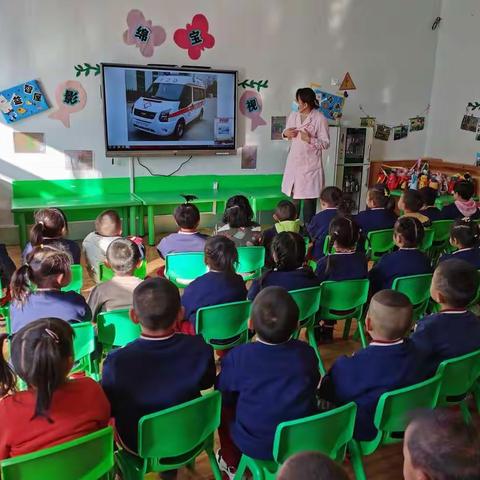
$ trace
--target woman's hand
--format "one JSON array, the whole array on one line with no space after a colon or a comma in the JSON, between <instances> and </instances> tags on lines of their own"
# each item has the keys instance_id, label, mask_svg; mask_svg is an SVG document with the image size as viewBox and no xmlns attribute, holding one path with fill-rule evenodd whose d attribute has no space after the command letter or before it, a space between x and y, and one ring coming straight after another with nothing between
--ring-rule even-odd
<instances>
[{"instance_id":1,"label":"woman's hand","mask_svg":"<svg viewBox=\"0 0 480 480\"><path fill-rule=\"evenodd\" d=\"M300 131L301 140L307 143L311 143L310 142L311 135L306 131L302 131L304 130Z\"/></svg>"},{"instance_id":2,"label":"woman's hand","mask_svg":"<svg viewBox=\"0 0 480 480\"><path fill-rule=\"evenodd\" d=\"M298 130L294 128L289 128L285 130L283 134L285 138L292 139L296 137L298 133Z\"/></svg>"}]
</instances>

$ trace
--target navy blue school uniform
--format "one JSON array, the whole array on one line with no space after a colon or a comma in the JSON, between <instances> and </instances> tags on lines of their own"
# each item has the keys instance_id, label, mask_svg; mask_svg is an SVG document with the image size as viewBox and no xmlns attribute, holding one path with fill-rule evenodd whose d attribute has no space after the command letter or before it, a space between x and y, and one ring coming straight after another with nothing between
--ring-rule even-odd
<instances>
[{"instance_id":1,"label":"navy blue school uniform","mask_svg":"<svg viewBox=\"0 0 480 480\"><path fill-rule=\"evenodd\" d=\"M373 231L387 229L392 229L398 217L393 211L383 208L372 208L358 213L354 218L355 221L365 235L365 237L368 232Z\"/></svg>"},{"instance_id":2,"label":"navy blue school uniform","mask_svg":"<svg viewBox=\"0 0 480 480\"><path fill-rule=\"evenodd\" d=\"M320 378L316 356L313 349L304 342L292 339L284 343L273 345L258 341L236 347L223 358L221 371L217 379L217 389L222 392L224 405L236 406L235 420L229 431L233 441L242 453L257 459L272 460L273 441L277 425L284 421L297 419L317 413L316 400L316 391Z\"/></svg>"},{"instance_id":3,"label":"navy blue school uniform","mask_svg":"<svg viewBox=\"0 0 480 480\"><path fill-rule=\"evenodd\" d=\"M394 280L399 277L431 273L433 272L429 258L422 252L415 248L401 248L394 252L383 255L370 271L369 276L371 284L371 291L376 292L385 289L390 289Z\"/></svg>"},{"instance_id":4,"label":"navy blue school uniform","mask_svg":"<svg viewBox=\"0 0 480 480\"><path fill-rule=\"evenodd\" d=\"M374 341L366 348L356 352L351 357L343 356L338 358L322 381L320 389L320 397L339 405L348 403L352 401L357 404L357 412L355 425L354 438L358 440L371 440L378 434L373 421L379 397L386 392L414 384L428 377L423 371L422 354L409 339L389 343L379 343Z\"/></svg>"},{"instance_id":5,"label":"navy blue school uniform","mask_svg":"<svg viewBox=\"0 0 480 480\"><path fill-rule=\"evenodd\" d=\"M10 257L6 248L5 244L0 244L0 276L1 288L7 288L10 282L12 276L15 271L16 267L14 262Z\"/></svg>"},{"instance_id":6,"label":"navy blue school uniform","mask_svg":"<svg viewBox=\"0 0 480 480\"><path fill-rule=\"evenodd\" d=\"M44 245L48 245L53 247L57 247L66 250L72 257L72 264L80 264L81 254L81 250L79 245L75 241L64 238L58 238L56 239L44 239L42 243ZM25 262L26 256L34 249L29 241L22 252L22 258Z\"/></svg>"},{"instance_id":7,"label":"navy blue school uniform","mask_svg":"<svg viewBox=\"0 0 480 480\"><path fill-rule=\"evenodd\" d=\"M323 250L325 238L328 234L330 222L338 213L336 208L326 208L314 216L307 227L308 232L313 242L312 255L313 259L318 260L324 256Z\"/></svg>"},{"instance_id":8,"label":"navy blue school uniform","mask_svg":"<svg viewBox=\"0 0 480 480\"><path fill-rule=\"evenodd\" d=\"M466 216L459 210L454 202L450 204L443 207L441 211L441 215L442 219L447 220L454 220L458 218L462 218ZM473 220L480 219L480 212L477 207L476 212L469 217Z\"/></svg>"},{"instance_id":9,"label":"navy blue school uniform","mask_svg":"<svg viewBox=\"0 0 480 480\"><path fill-rule=\"evenodd\" d=\"M443 219L441 210L434 206L427 206L427 207L421 210L420 213L426 216L430 219L431 222Z\"/></svg>"},{"instance_id":10,"label":"navy blue school uniform","mask_svg":"<svg viewBox=\"0 0 480 480\"><path fill-rule=\"evenodd\" d=\"M472 352L480 348L480 319L473 313L464 309L454 309L450 310L445 310L438 313L426 316L422 320L418 322L416 329L411 338L415 345L424 352L427 356L425 367L427 374L433 374L442 361Z\"/></svg>"},{"instance_id":11,"label":"navy blue school uniform","mask_svg":"<svg viewBox=\"0 0 480 480\"><path fill-rule=\"evenodd\" d=\"M138 422L141 417L199 397L200 391L211 387L215 380L215 367L213 349L207 345L201 336L176 334L165 337L149 337L143 336L122 348L112 351L107 357L103 365L102 386L110 402L117 431L124 445L133 452L137 452L137 434Z\"/></svg>"},{"instance_id":12,"label":"navy blue school uniform","mask_svg":"<svg viewBox=\"0 0 480 480\"><path fill-rule=\"evenodd\" d=\"M317 286L319 285L319 281L311 269L302 267L296 270L284 271L273 270L268 272L261 278L254 280L248 292L248 299L253 300L262 289L271 286L276 286L285 288L287 290L294 290Z\"/></svg>"},{"instance_id":13,"label":"navy blue school uniform","mask_svg":"<svg viewBox=\"0 0 480 480\"><path fill-rule=\"evenodd\" d=\"M368 277L368 262L364 252L347 252L345 253L337 253L331 254L322 258L318 261L315 273L319 281L321 282L329 280L339 281L346 280L363 279ZM330 259L329 272L326 272L329 259Z\"/></svg>"},{"instance_id":14,"label":"navy blue school uniform","mask_svg":"<svg viewBox=\"0 0 480 480\"><path fill-rule=\"evenodd\" d=\"M439 262L451 259L459 259L464 260L471 264L478 270L480 270L480 248L465 248L456 251L450 254L445 254L440 257Z\"/></svg>"},{"instance_id":15,"label":"navy blue school uniform","mask_svg":"<svg viewBox=\"0 0 480 480\"><path fill-rule=\"evenodd\" d=\"M243 278L239 275L234 273L210 271L191 282L185 289L182 298L182 304L185 309L185 317L195 328L196 318L196 313L199 308L226 303L246 300L247 296L247 290Z\"/></svg>"}]
</instances>

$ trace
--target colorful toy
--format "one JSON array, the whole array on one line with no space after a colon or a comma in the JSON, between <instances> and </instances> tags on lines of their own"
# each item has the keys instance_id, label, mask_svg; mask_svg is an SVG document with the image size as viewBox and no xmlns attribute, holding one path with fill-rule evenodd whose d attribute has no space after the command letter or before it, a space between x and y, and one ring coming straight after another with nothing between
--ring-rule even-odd
<instances>
[{"instance_id":1,"label":"colorful toy","mask_svg":"<svg viewBox=\"0 0 480 480\"><path fill-rule=\"evenodd\" d=\"M423 173L420 177L418 186L419 188L420 189L425 187L428 186L429 181L428 180L428 176L424 174Z\"/></svg>"}]
</instances>

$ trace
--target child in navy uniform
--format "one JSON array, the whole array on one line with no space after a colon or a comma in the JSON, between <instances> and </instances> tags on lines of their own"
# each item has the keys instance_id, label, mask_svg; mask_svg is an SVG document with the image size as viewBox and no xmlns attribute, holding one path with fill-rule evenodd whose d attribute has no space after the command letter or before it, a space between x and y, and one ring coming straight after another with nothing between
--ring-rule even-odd
<instances>
[{"instance_id":1,"label":"child in navy uniform","mask_svg":"<svg viewBox=\"0 0 480 480\"><path fill-rule=\"evenodd\" d=\"M399 248L397 251L383 255L370 271L369 276L371 284L371 290L374 293L380 290L391 288L393 280L399 277L423 274L432 272L430 261L428 257L418 249L424 237L424 228L417 218L404 216L399 218L396 223L394 229L394 239L395 243Z\"/></svg>"},{"instance_id":2,"label":"child in navy uniform","mask_svg":"<svg viewBox=\"0 0 480 480\"><path fill-rule=\"evenodd\" d=\"M472 219L480 219L480 211L478 210L476 202L471 198L473 197L475 188L472 182L465 180L457 181L454 187L454 202L443 207L441 211L442 219L448 219L452 220L463 217L469 217Z\"/></svg>"},{"instance_id":3,"label":"child in navy uniform","mask_svg":"<svg viewBox=\"0 0 480 480\"><path fill-rule=\"evenodd\" d=\"M423 371L422 357L410 340L405 338L411 328L412 318L412 306L408 298L404 294L390 290L383 290L372 297L366 320L366 328L372 339L368 347L357 352L350 357L344 356L337 358L329 372L322 380L320 388L320 397L337 405L341 405L354 401L357 405L357 411L354 438L358 440L371 440L378 434L373 421L378 399L383 393L416 383L427 377Z\"/></svg>"},{"instance_id":4,"label":"child in navy uniform","mask_svg":"<svg viewBox=\"0 0 480 480\"><path fill-rule=\"evenodd\" d=\"M452 227L450 235L450 244L458 249L450 254L445 254L440 257L439 262L441 262L452 258L465 260L472 265L478 270L480 269L480 251L479 247L480 233L478 225L468 217L456 220Z\"/></svg>"},{"instance_id":5,"label":"child in navy uniform","mask_svg":"<svg viewBox=\"0 0 480 480\"><path fill-rule=\"evenodd\" d=\"M423 199L421 195L417 190L410 189L404 191L400 197L398 204L398 208L404 212L402 216L406 217L410 217L418 219L425 228L431 225L430 218L424 214L421 210L424 204Z\"/></svg>"},{"instance_id":6,"label":"child in navy uniform","mask_svg":"<svg viewBox=\"0 0 480 480\"><path fill-rule=\"evenodd\" d=\"M435 203L437 196L437 190L430 187L424 187L418 190L420 194L423 201L423 206L420 211L421 213L429 218L431 222L436 221L442 219L441 210L436 207Z\"/></svg>"},{"instance_id":7,"label":"child in navy uniform","mask_svg":"<svg viewBox=\"0 0 480 480\"><path fill-rule=\"evenodd\" d=\"M253 281L248 293L248 299L253 300L262 289L269 286L279 286L289 290L295 290L315 286L319 284L318 280L310 268L304 266L305 258L305 243L303 238L298 233L288 232L283 232L275 236L271 245L272 257L274 262L275 268L266 271L260 278Z\"/></svg>"},{"instance_id":8,"label":"child in navy uniform","mask_svg":"<svg viewBox=\"0 0 480 480\"><path fill-rule=\"evenodd\" d=\"M317 360L314 350L304 342L292 339L291 336L298 327L299 311L295 302L285 289L278 287L266 287L256 298L252 306L251 323L257 334L257 341L236 347L223 357L221 371L217 379L217 389L222 392L223 400L222 406L223 412L221 426L219 430L221 449L218 455L220 468L231 476L237 465L242 452L255 459L272 460L273 441L277 425L281 422L305 417L316 413L316 390L320 379ZM230 424L227 417L234 412L233 418Z\"/></svg>"},{"instance_id":9,"label":"child in navy uniform","mask_svg":"<svg viewBox=\"0 0 480 480\"><path fill-rule=\"evenodd\" d=\"M425 368L427 373L433 374L440 363L444 360L470 353L480 348L480 319L468 310L468 306L475 298L479 285L478 271L474 267L463 260L451 259L440 263L435 270L430 291L432 299L440 305L441 309L439 313L432 314L425 317L417 323L416 329L411 338L417 347L425 352L428 356Z\"/></svg>"}]
</instances>

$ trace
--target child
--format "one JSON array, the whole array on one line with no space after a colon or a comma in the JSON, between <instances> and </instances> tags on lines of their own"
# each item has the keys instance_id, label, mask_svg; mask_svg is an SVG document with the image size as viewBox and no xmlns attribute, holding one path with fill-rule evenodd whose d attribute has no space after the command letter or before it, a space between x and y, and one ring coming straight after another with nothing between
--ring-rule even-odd
<instances>
[{"instance_id":1,"label":"child","mask_svg":"<svg viewBox=\"0 0 480 480\"><path fill-rule=\"evenodd\" d=\"M259 224L253 221L253 211L247 198L242 195L237 195L228 199L223 217L223 224L215 227L215 234L225 236L233 241L237 247L242 246L260 245L261 241L261 228Z\"/></svg>"},{"instance_id":2,"label":"child","mask_svg":"<svg viewBox=\"0 0 480 480\"><path fill-rule=\"evenodd\" d=\"M134 290L131 314L132 321L140 324L142 332L141 337L125 346L110 353L103 364L102 385L110 401L118 435L123 446L131 452L137 452L137 433L138 423L141 417L199 397L201 390L207 389L213 385L215 378L215 366L212 348L204 342L203 337L176 334L176 324L182 320L183 312L177 287L166 279L156 277L145 280Z\"/></svg>"},{"instance_id":3,"label":"child","mask_svg":"<svg viewBox=\"0 0 480 480\"><path fill-rule=\"evenodd\" d=\"M133 290L143 281L132 275L141 262L141 256L137 245L128 239L119 238L110 243L106 253L106 264L114 271L114 277L110 280L104 283L97 285L90 293L87 302L92 312L93 320L102 311L108 311L121 309L131 307L133 300Z\"/></svg>"},{"instance_id":4,"label":"child","mask_svg":"<svg viewBox=\"0 0 480 480\"><path fill-rule=\"evenodd\" d=\"M423 274L432 272L432 270L429 258L422 252L418 248L422 241L424 236L424 228L418 219L414 217L403 216L398 219L394 227L394 241L399 250L383 255L370 271L369 274L372 292L390 288L395 278L399 277Z\"/></svg>"},{"instance_id":5,"label":"child","mask_svg":"<svg viewBox=\"0 0 480 480\"><path fill-rule=\"evenodd\" d=\"M471 198L473 197L475 188L472 182L465 180L457 181L454 187L454 202L443 207L441 211L442 219L448 219L453 220L460 217L469 217L472 219L480 219L480 211L478 210L476 202Z\"/></svg>"},{"instance_id":6,"label":"child","mask_svg":"<svg viewBox=\"0 0 480 480\"><path fill-rule=\"evenodd\" d=\"M179 228L178 232L169 235L163 238L157 246L157 249L161 258L165 258L169 253L188 252L199 252L203 251L206 239L209 237L198 232L198 228L200 221L200 213L198 209L194 204L189 203L185 203L175 208L173 216Z\"/></svg>"},{"instance_id":7,"label":"child","mask_svg":"<svg viewBox=\"0 0 480 480\"><path fill-rule=\"evenodd\" d=\"M329 372L322 380L320 388L320 397L339 405L354 401L357 405L357 411L354 438L358 440L371 440L378 434L373 421L378 399L383 393L416 383L427 377L423 374L422 356L414 347L413 343L405 338L411 328L412 318L412 305L404 294L390 290L382 290L372 297L365 323L372 340L368 347L357 352L350 357L344 356L337 358Z\"/></svg>"},{"instance_id":8,"label":"child","mask_svg":"<svg viewBox=\"0 0 480 480\"><path fill-rule=\"evenodd\" d=\"M480 269L480 251L479 247L480 233L479 228L476 222L472 221L468 216L464 218L455 220L450 233L450 242L453 247L457 248L457 250L450 254L445 254L440 257L439 262L447 260L451 258L461 259L466 261L472 265L478 270Z\"/></svg>"},{"instance_id":9,"label":"child","mask_svg":"<svg viewBox=\"0 0 480 480\"><path fill-rule=\"evenodd\" d=\"M429 218L431 222L443 219L442 218L441 211L435 206L435 202L437 197L437 190L430 187L424 187L418 190L420 194L423 202L423 206L421 210L421 213Z\"/></svg>"},{"instance_id":10,"label":"child","mask_svg":"<svg viewBox=\"0 0 480 480\"><path fill-rule=\"evenodd\" d=\"M262 289L269 286L279 286L289 290L293 290L316 286L320 284L312 271L309 267L304 267L305 257L305 243L303 238L298 233L288 232L281 232L273 238L271 250L275 268L266 271L261 278L254 280L248 294L248 299L253 300Z\"/></svg>"},{"instance_id":11,"label":"child","mask_svg":"<svg viewBox=\"0 0 480 480\"><path fill-rule=\"evenodd\" d=\"M209 272L199 277L189 284L185 289L182 298L182 304L185 309L185 319L190 322L190 329L185 332L190 333L195 332L196 313L199 308L214 305L238 301L245 300L247 296L247 291L243 278L235 272L235 266L238 261L238 254L234 242L226 237L218 235L213 237L208 238L205 244L205 262L208 267ZM188 325L183 326L188 329Z\"/></svg>"},{"instance_id":12,"label":"child","mask_svg":"<svg viewBox=\"0 0 480 480\"><path fill-rule=\"evenodd\" d=\"M101 387L92 379L85 377L69 380L67 376L73 365L73 330L69 324L57 318L43 318L32 322L20 329L13 337L11 344L11 367L1 354L7 334L0 334L0 460L33 452L76 439L107 426L110 416L110 406ZM27 384L29 390L15 391L17 376Z\"/></svg>"},{"instance_id":13,"label":"child","mask_svg":"<svg viewBox=\"0 0 480 480\"><path fill-rule=\"evenodd\" d=\"M16 268L15 264L9 255L5 245L0 243L0 307L10 301L9 285L13 274Z\"/></svg>"},{"instance_id":14,"label":"child","mask_svg":"<svg viewBox=\"0 0 480 480\"><path fill-rule=\"evenodd\" d=\"M57 317L70 322L91 321L91 312L83 296L73 291L64 292L60 289L69 284L71 277L70 265L72 260L67 252L48 246L36 247L27 255L26 263L16 270L12 278L11 285L12 302L10 306L10 311L12 334L27 324L39 318ZM36 289L32 291L31 285L34 285Z\"/></svg>"},{"instance_id":15,"label":"child","mask_svg":"<svg viewBox=\"0 0 480 480\"><path fill-rule=\"evenodd\" d=\"M68 233L68 226L66 218L63 212L57 208L47 208L35 212L34 219L34 224L31 229L30 234L30 241L26 246L22 254L23 261L34 247L38 246L55 244L55 248L62 248L71 255L73 264L80 264L81 250L77 243L71 240L64 238Z\"/></svg>"},{"instance_id":16,"label":"child","mask_svg":"<svg viewBox=\"0 0 480 480\"><path fill-rule=\"evenodd\" d=\"M217 387L223 394L222 423L219 430L221 449L218 455L220 468L231 476L236 468L242 452L255 459L272 460L273 441L277 425L281 422L305 417L316 413L316 403L315 394L319 380L318 362L313 349L304 342L292 339L292 335L298 327L299 311L295 302L285 289L278 287L267 287L259 293L253 304L251 314L251 323L257 334L257 341L236 347L223 357L221 370L217 380ZM234 411L234 419L230 425L227 419Z\"/></svg>"},{"instance_id":17,"label":"child","mask_svg":"<svg viewBox=\"0 0 480 480\"><path fill-rule=\"evenodd\" d=\"M121 238L122 232L122 225L121 220L118 214L115 210L107 210L98 215L95 221L95 231L88 234L83 241L82 247L85 257L88 271L97 283L99 282L99 265L105 262L107 248L116 239Z\"/></svg>"},{"instance_id":18,"label":"child","mask_svg":"<svg viewBox=\"0 0 480 480\"><path fill-rule=\"evenodd\" d=\"M282 466L276 480L348 480L349 478L343 467L322 453L314 451L305 451L290 456Z\"/></svg>"},{"instance_id":19,"label":"child","mask_svg":"<svg viewBox=\"0 0 480 480\"><path fill-rule=\"evenodd\" d=\"M429 217L420 212L424 204L423 199L420 193L416 190L409 189L404 191L400 197L398 204L398 208L403 211L403 217L410 217L418 219L424 227L429 227L431 224Z\"/></svg>"},{"instance_id":20,"label":"child","mask_svg":"<svg viewBox=\"0 0 480 480\"><path fill-rule=\"evenodd\" d=\"M460 259L450 259L440 263L435 270L430 291L432 299L441 306L440 312L426 316L418 323L416 329L411 338L414 343L428 355L424 368L427 373L433 374L440 363L444 360L470 353L480 348L480 321L477 316L467 310L468 306L475 298L479 285L478 273L475 267Z\"/></svg>"}]
</instances>

